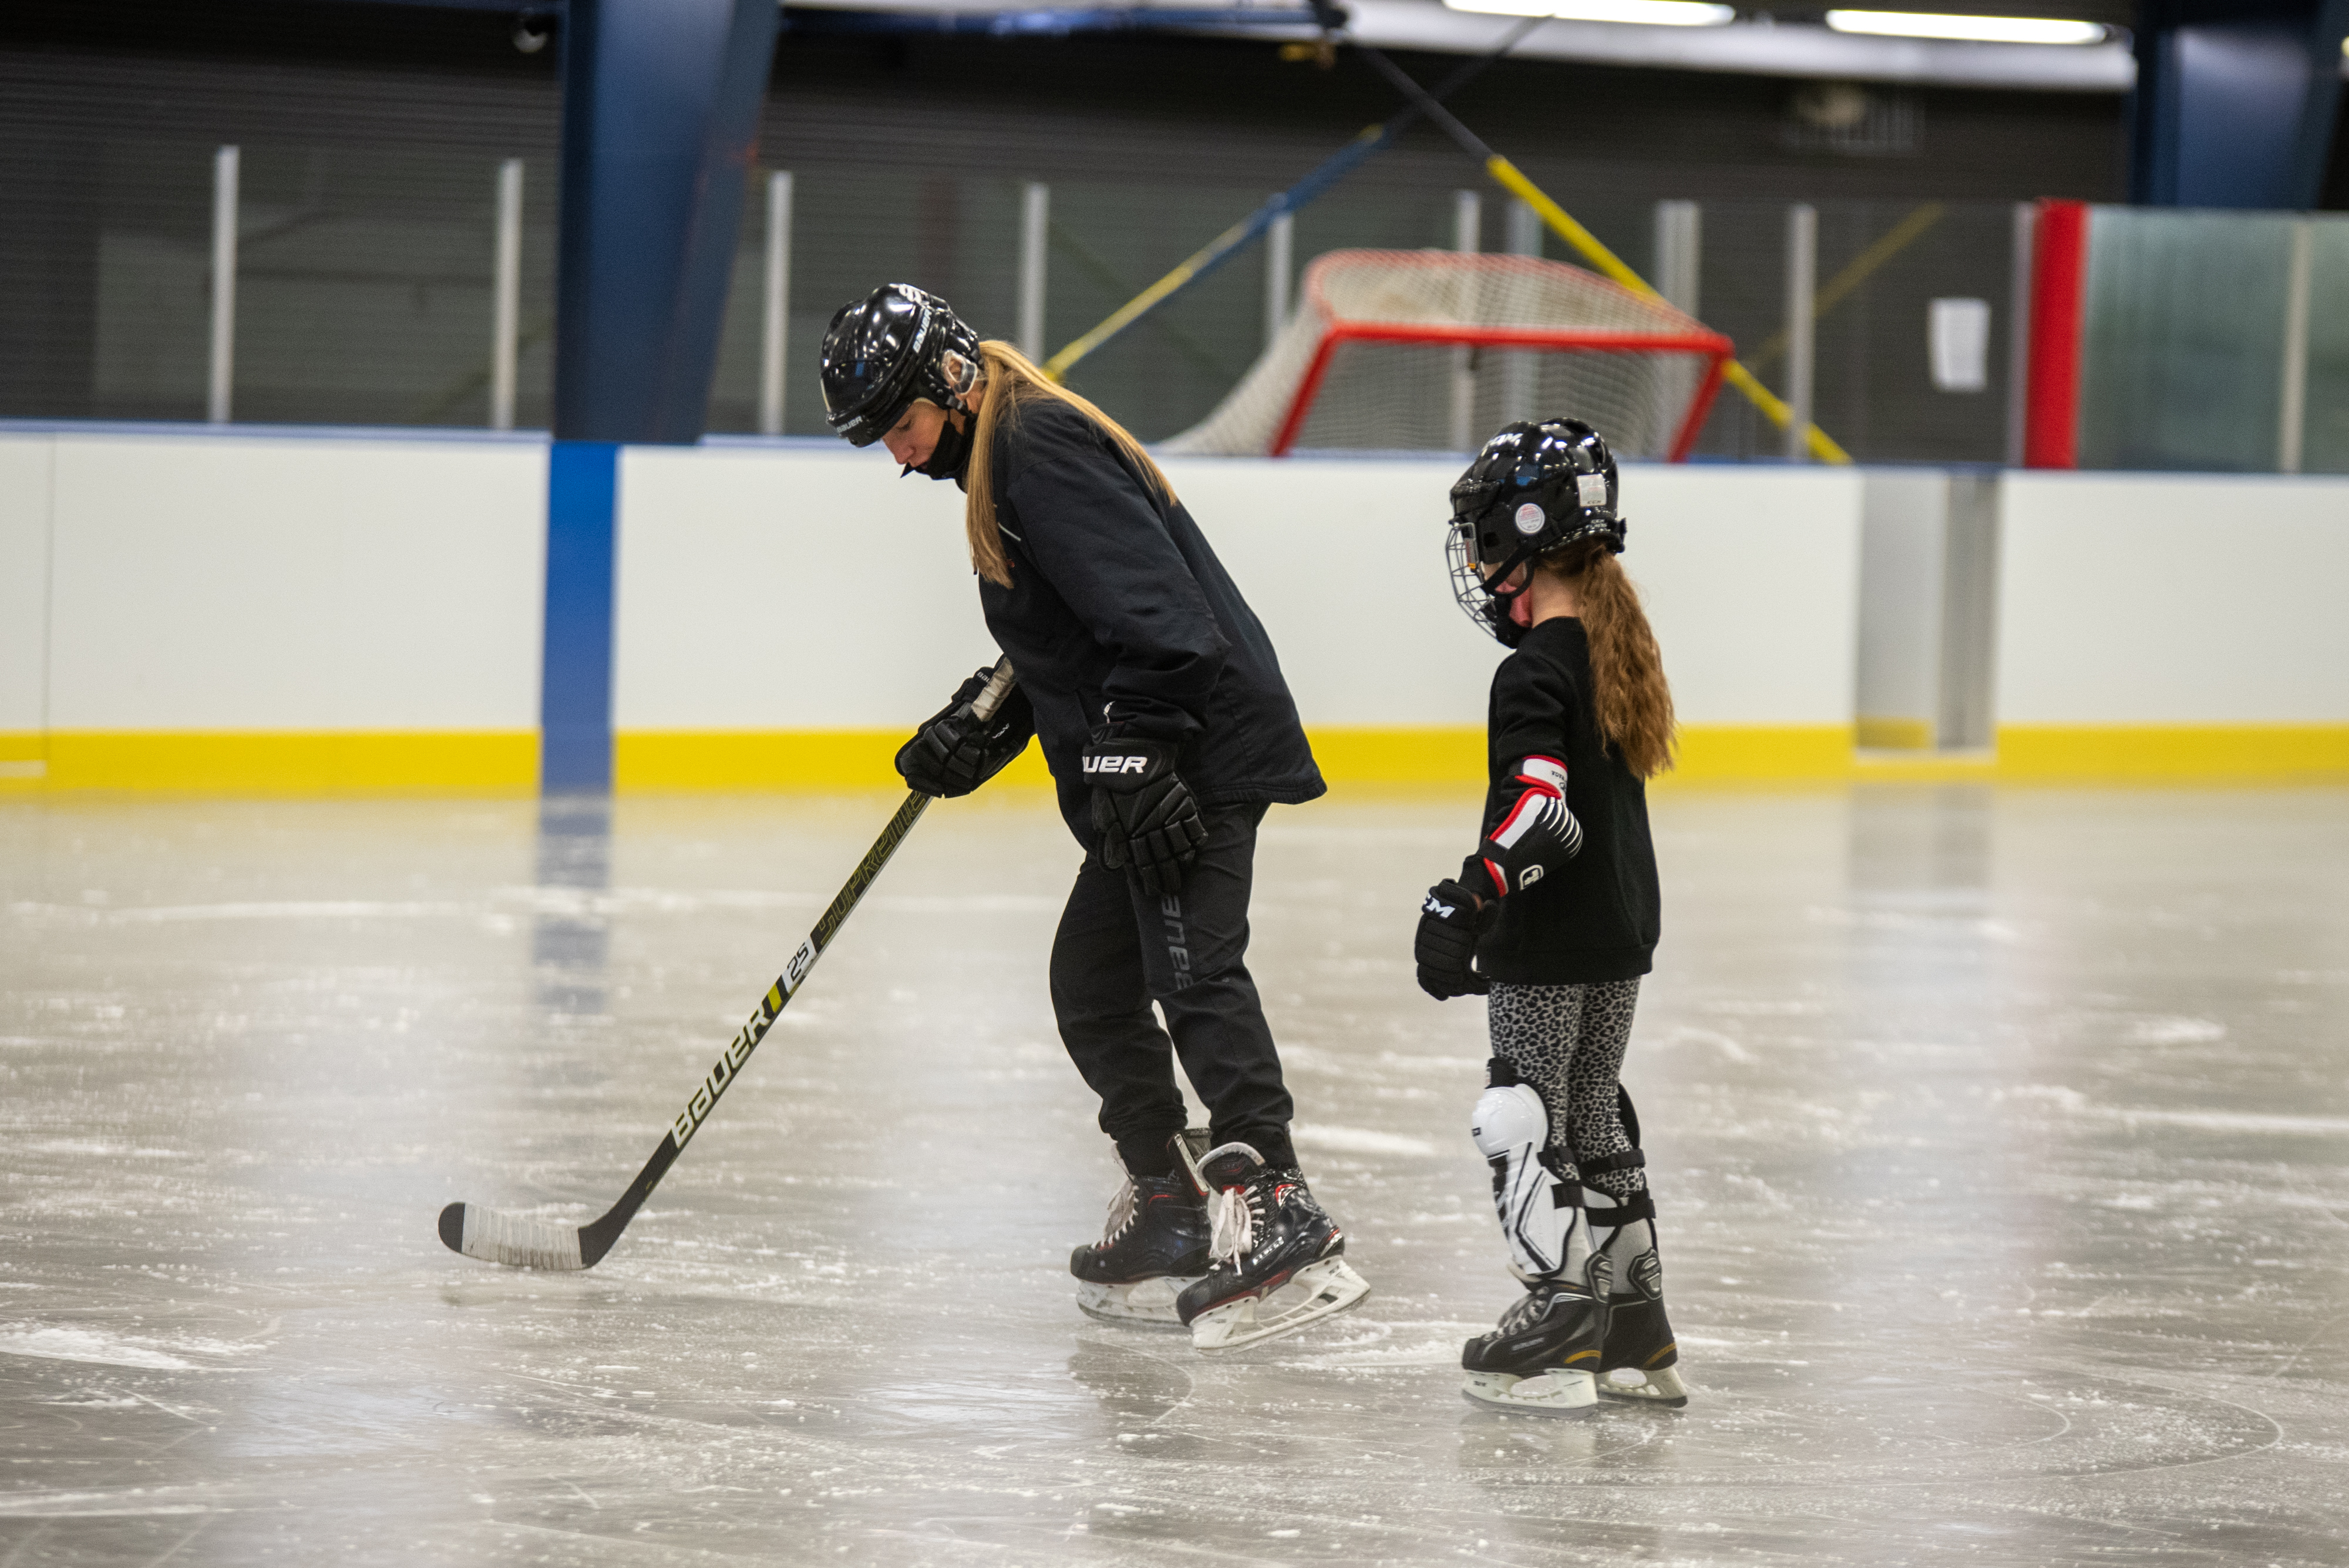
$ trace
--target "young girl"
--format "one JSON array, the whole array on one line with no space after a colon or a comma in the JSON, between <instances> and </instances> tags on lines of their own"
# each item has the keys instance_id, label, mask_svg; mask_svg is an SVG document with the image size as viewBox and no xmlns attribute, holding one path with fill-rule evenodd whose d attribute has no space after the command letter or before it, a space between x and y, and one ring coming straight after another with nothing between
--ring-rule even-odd
<instances>
[{"instance_id":1,"label":"young girl","mask_svg":"<svg viewBox=\"0 0 2349 1568\"><path fill-rule=\"evenodd\" d=\"M1495 1200L1515 1272L1527 1288L1491 1333L1466 1343L1464 1393L1473 1400L1514 1410L1564 1412L1592 1407L1600 1393L1679 1407L1687 1402L1661 1295L1661 1277L1636 1119L1618 1080L1638 995L1659 935L1657 880L1642 782L1670 764L1674 719L1657 646L1631 584L1616 562L1627 532L1618 510L1618 468L1601 436L1586 423L1561 419L1509 425L1489 441L1453 490L1452 564L1456 593L1473 618L1514 650L1495 673L1488 716L1489 786L1483 839L1456 878L1436 884L1424 902L1415 945L1419 983L1434 998L1488 993L1492 1059L1471 1132L1493 1170ZM1609 1380L1618 1368L1640 1374L1638 1382Z\"/></svg>"}]
</instances>

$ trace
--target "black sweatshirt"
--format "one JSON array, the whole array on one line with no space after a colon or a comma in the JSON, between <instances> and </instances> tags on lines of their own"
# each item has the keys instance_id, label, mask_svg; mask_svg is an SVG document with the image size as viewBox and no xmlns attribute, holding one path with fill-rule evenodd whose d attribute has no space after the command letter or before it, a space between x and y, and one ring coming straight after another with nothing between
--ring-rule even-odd
<instances>
[{"instance_id":1,"label":"black sweatshirt","mask_svg":"<svg viewBox=\"0 0 2349 1568\"><path fill-rule=\"evenodd\" d=\"M1488 792L1484 820L1489 832L1525 789L1512 782L1526 756L1555 757L1568 767L1567 805L1582 826L1582 849L1532 887L1503 898L1499 920L1478 946L1477 967L1492 981L1526 984L1586 983L1632 978L1649 972L1660 929L1660 891L1641 783L1601 738L1596 726L1587 634L1577 618L1555 618L1535 626L1493 677L1488 718ZM1469 884L1481 891L1490 884L1480 877Z\"/></svg>"},{"instance_id":2,"label":"black sweatshirt","mask_svg":"<svg viewBox=\"0 0 2349 1568\"><path fill-rule=\"evenodd\" d=\"M984 618L1029 698L1064 817L1081 843L1092 846L1089 790L1080 756L1095 728L1116 722L1127 736L1164 742L1177 748L1178 768L1202 808L1312 800L1326 792L1268 636L1184 506L1159 494L1094 421L1058 400L1030 399L998 425L992 457L997 520L1010 563L1011 587L979 580Z\"/></svg>"}]
</instances>

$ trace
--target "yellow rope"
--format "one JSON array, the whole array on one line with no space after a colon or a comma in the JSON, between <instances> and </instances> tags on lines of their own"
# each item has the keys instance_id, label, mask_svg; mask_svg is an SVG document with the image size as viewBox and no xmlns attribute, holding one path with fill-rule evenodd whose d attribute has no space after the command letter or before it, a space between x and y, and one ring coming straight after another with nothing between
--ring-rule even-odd
<instances>
[{"instance_id":1,"label":"yellow rope","mask_svg":"<svg viewBox=\"0 0 2349 1568\"><path fill-rule=\"evenodd\" d=\"M1860 254L1814 296L1814 320L1821 319L1878 269L1924 234L1947 213L1946 203L1930 201L1917 208ZM1783 329L1767 339L1751 355L1752 363L1761 365L1775 361L1786 348L1786 335Z\"/></svg>"},{"instance_id":2,"label":"yellow rope","mask_svg":"<svg viewBox=\"0 0 2349 1568\"><path fill-rule=\"evenodd\" d=\"M1661 300L1661 295L1504 157L1495 153L1485 164L1494 180L1537 213L1547 225L1603 275L1636 293ZM1793 412L1785 402L1767 390L1745 365L1733 358L1724 370L1724 379L1781 430L1790 423ZM1850 464L1850 455L1814 423L1807 427L1805 439L1812 455L1823 462Z\"/></svg>"}]
</instances>

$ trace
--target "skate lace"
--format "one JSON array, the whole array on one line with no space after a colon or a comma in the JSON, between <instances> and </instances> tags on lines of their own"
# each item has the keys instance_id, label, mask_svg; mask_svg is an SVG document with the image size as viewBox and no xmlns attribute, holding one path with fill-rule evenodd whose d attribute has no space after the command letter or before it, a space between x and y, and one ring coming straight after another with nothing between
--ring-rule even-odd
<instances>
[{"instance_id":1,"label":"skate lace","mask_svg":"<svg viewBox=\"0 0 2349 1568\"><path fill-rule=\"evenodd\" d=\"M1246 1188L1219 1188L1209 1198L1211 1230L1210 1256L1219 1262L1245 1254L1252 1245L1256 1217Z\"/></svg>"},{"instance_id":2,"label":"skate lace","mask_svg":"<svg viewBox=\"0 0 2349 1568\"><path fill-rule=\"evenodd\" d=\"M1138 1190L1132 1177L1128 1174L1110 1202L1102 1243L1105 1248L1118 1241L1133 1224L1139 1211Z\"/></svg>"}]
</instances>

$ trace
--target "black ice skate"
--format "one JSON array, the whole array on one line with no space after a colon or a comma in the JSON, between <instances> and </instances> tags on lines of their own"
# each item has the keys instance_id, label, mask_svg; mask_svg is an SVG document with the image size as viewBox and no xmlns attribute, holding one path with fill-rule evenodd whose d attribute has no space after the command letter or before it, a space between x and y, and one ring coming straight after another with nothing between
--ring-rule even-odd
<instances>
[{"instance_id":1,"label":"black ice skate","mask_svg":"<svg viewBox=\"0 0 2349 1568\"><path fill-rule=\"evenodd\" d=\"M1495 1332L1468 1340L1463 1353L1464 1395L1475 1402L1516 1412L1549 1415L1579 1414L1597 1406L1596 1374L1601 1363L1610 1314L1601 1299L1586 1285L1552 1278L1537 1281L1502 1316Z\"/></svg>"},{"instance_id":2,"label":"black ice skate","mask_svg":"<svg viewBox=\"0 0 2349 1568\"><path fill-rule=\"evenodd\" d=\"M1586 1189L1587 1216L1610 1276L1608 1326L1598 1368L1597 1392L1609 1397L1679 1408L1688 1405L1688 1391L1677 1371L1677 1346L1661 1299L1662 1272L1655 1239L1653 1198L1644 1190L1631 1194L1627 1201L1613 1203L1600 1189ZM1589 1168L1603 1170L1645 1163L1643 1155L1637 1150L1590 1161ZM1618 1381L1619 1372L1633 1376Z\"/></svg>"},{"instance_id":3,"label":"black ice skate","mask_svg":"<svg viewBox=\"0 0 2349 1568\"><path fill-rule=\"evenodd\" d=\"M1172 1151L1177 1159L1176 1174L1164 1178L1127 1178L1112 1201L1102 1241L1075 1248L1069 1267L1078 1282L1078 1305L1087 1315L1109 1324L1175 1329L1184 1326L1175 1308L1179 1295L1208 1272L1210 1231L1206 1205L1190 1174L1190 1156L1178 1140ZM1185 1134L1203 1142L1205 1135Z\"/></svg>"},{"instance_id":4,"label":"black ice skate","mask_svg":"<svg viewBox=\"0 0 2349 1568\"><path fill-rule=\"evenodd\" d=\"M1252 1146L1232 1142L1212 1151L1200 1167L1213 1228L1211 1272L1181 1293L1179 1316L1192 1330L1194 1345L1204 1352L1232 1349L1291 1333L1358 1304L1369 1293L1369 1285L1343 1261L1344 1234L1315 1201L1298 1169L1268 1167Z\"/></svg>"}]
</instances>

